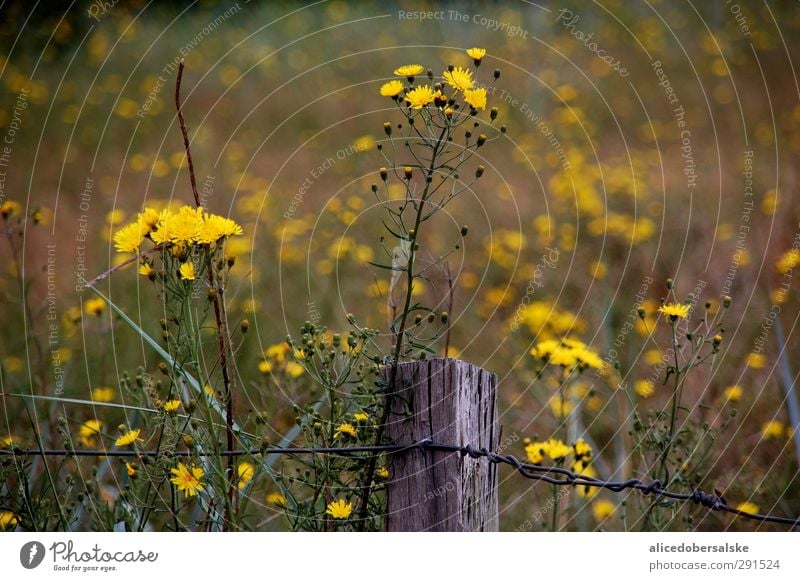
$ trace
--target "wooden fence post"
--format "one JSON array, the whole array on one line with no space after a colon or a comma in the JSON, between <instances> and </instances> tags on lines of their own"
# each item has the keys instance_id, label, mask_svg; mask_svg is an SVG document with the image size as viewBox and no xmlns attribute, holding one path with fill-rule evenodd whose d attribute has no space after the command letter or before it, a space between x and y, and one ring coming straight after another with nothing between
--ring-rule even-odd
<instances>
[{"instance_id":1,"label":"wooden fence post","mask_svg":"<svg viewBox=\"0 0 800 581\"><path fill-rule=\"evenodd\" d=\"M455 359L440 358L398 364L395 393L390 399L391 410L385 432L392 443L407 444L429 438L440 444L470 445L496 451L499 440L499 428L497 418L497 376L477 366ZM388 506L387 529L391 531L498 531L497 465L484 458L475 459L452 452L413 449L390 455L391 480L388 484ZM392 370L388 368L383 371L384 379L389 380Z\"/></svg>"}]
</instances>

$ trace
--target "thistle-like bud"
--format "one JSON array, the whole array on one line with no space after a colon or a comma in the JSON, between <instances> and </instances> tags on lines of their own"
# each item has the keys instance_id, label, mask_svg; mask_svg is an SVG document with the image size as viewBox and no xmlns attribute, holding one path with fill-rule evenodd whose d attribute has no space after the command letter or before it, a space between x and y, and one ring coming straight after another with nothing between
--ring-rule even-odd
<instances>
[{"instance_id":1,"label":"thistle-like bud","mask_svg":"<svg viewBox=\"0 0 800 581\"><path fill-rule=\"evenodd\" d=\"M247 319L243 319L240 324L240 330L242 334L247 334L247 333L249 329L249 322Z\"/></svg>"},{"instance_id":2,"label":"thistle-like bud","mask_svg":"<svg viewBox=\"0 0 800 581\"><path fill-rule=\"evenodd\" d=\"M406 180L410 180L412 177L412 173L413 171L411 167L407 166L405 167L404 168L404 175Z\"/></svg>"},{"instance_id":3,"label":"thistle-like bud","mask_svg":"<svg viewBox=\"0 0 800 581\"><path fill-rule=\"evenodd\" d=\"M485 167L481 165L479 165L476 169L475 176L476 178L480 178L483 174L485 170Z\"/></svg>"},{"instance_id":4,"label":"thistle-like bud","mask_svg":"<svg viewBox=\"0 0 800 581\"><path fill-rule=\"evenodd\" d=\"M467 235L469 230L468 225L467 227L466 225L461 227L461 236L463 237Z\"/></svg>"},{"instance_id":5,"label":"thistle-like bud","mask_svg":"<svg viewBox=\"0 0 800 581\"><path fill-rule=\"evenodd\" d=\"M492 121L496 119L498 115L498 111L497 107L492 107L490 111L490 118Z\"/></svg>"},{"instance_id":6,"label":"thistle-like bud","mask_svg":"<svg viewBox=\"0 0 800 581\"><path fill-rule=\"evenodd\" d=\"M500 69L495 69L494 74L494 78L495 80L499 79L501 74Z\"/></svg>"},{"instance_id":7,"label":"thistle-like bud","mask_svg":"<svg viewBox=\"0 0 800 581\"><path fill-rule=\"evenodd\" d=\"M478 136L477 143L477 147L481 147L485 143L487 138L485 134L481 134Z\"/></svg>"},{"instance_id":8,"label":"thistle-like bud","mask_svg":"<svg viewBox=\"0 0 800 581\"><path fill-rule=\"evenodd\" d=\"M381 167L379 171L381 179L385 182L386 181L388 176L388 172L386 168L385 167Z\"/></svg>"},{"instance_id":9,"label":"thistle-like bud","mask_svg":"<svg viewBox=\"0 0 800 581\"><path fill-rule=\"evenodd\" d=\"M672 278L668 278L666 281L667 289L672 290L674 285L674 282Z\"/></svg>"},{"instance_id":10,"label":"thistle-like bud","mask_svg":"<svg viewBox=\"0 0 800 581\"><path fill-rule=\"evenodd\" d=\"M730 307L732 300L733 299L729 296L724 296L723 299L723 307L727 309L728 308Z\"/></svg>"},{"instance_id":11,"label":"thistle-like bud","mask_svg":"<svg viewBox=\"0 0 800 581\"><path fill-rule=\"evenodd\" d=\"M392 128L391 123L387 122L386 122L383 124L384 130L387 136L390 136L392 132Z\"/></svg>"}]
</instances>

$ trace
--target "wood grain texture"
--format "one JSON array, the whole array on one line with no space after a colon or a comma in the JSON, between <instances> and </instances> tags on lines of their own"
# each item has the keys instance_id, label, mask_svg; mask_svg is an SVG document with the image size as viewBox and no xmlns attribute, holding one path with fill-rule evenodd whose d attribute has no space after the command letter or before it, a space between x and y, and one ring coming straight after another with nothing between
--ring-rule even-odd
<instances>
[{"instance_id":1,"label":"wood grain texture","mask_svg":"<svg viewBox=\"0 0 800 581\"><path fill-rule=\"evenodd\" d=\"M460 360L440 358L399 364L397 372L396 395L390 399L391 408L386 433L391 443L406 444L430 437L435 443L465 445L496 451L499 439L499 428L497 418L497 376L479 367ZM497 465L483 459L474 459L450 452L424 451L418 449L391 455L390 459L391 479L388 485L388 507L387 530L392 531L498 531ZM391 368L384 369L384 379L390 380Z\"/></svg>"}]
</instances>

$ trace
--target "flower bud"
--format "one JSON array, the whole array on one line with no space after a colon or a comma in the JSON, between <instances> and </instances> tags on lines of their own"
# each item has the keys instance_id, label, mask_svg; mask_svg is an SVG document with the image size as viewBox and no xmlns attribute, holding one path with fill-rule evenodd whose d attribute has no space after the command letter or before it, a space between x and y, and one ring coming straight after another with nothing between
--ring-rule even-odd
<instances>
[{"instance_id":1,"label":"flower bud","mask_svg":"<svg viewBox=\"0 0 800 581\"><path fill-rule=\"evenodd\" d=\"M481 147L485 143L487 138L485 134L481 134L478 136L477 143L477 147Z\"/></svg>"},{"instance_id":2,"label":"flower bud","mask_svg":"<svg viewBox=\"0 0 800 581\"><path fill-rule=\"evenodd\" d=\"M387 179L388 173L386 168L385 167L381 167L379 171L381 179L384 181L388 180Z\"/></svg>"},{"instance_id":3,"label":"flower bud","mask_svg":"<svg viewBox=\"0 0 800 581\"><path fill-rule=\"evenodd\" d=\"M485 167L481 165L479 165L476 169L475 176L476 178L480 178L483 174L485 170Z\"/></svg>"},{"instance_id":4,"label":"flower bud","mask_svg":"<svg viewBox=\"0 0 800 581\"><path fill-rule=\"evenodd\" d=\"M386 122L383 124L384 130L387 136L390 136L392 132L392 128L391 123L387 122Z\"/></svg>"},{"instance_id":5,"label":"flower bud","mask_svg":"<svg viewBox=\"0 0 800 581\"><path fill-rule=\"evenodd\" d=\"M497 107L492 107L490 111L490 118L491 120L495 120L496 119L498 115L498 111Z\"/></svg>"},{"instance_id":6,"label":"flower bud","mask_svg":"<svg viewBox=\"0 0 800 581\"><path fill-rule=\"evenodd\" d=\"M406 180L410 180L412 176L412 168L408 166L404 167L404 175Z\"/></svg>"}]
</instances>

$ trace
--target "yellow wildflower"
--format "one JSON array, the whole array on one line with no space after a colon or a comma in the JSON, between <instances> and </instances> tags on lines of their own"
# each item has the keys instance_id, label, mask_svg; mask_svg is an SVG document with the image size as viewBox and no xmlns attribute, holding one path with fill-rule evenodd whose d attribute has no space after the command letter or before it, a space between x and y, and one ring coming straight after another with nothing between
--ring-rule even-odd
<instances>
[{"instance_id":1,"label":"yellow wildflower","mask_svg":"<svg viewBox=\"0 0 800 581\"><path fill-rule=\"evenodd\" d=\"M736 402L739 401L743 393L743 389L738 385L733 385L726 388L723 393L726 399L732 402Z\"/></svg>"},{"instance_id":2,"label":"yellow wildflower","mask_svg":"<svg viewBox=\"0 0 800 581\"><path fill-rule=\"evenodd\" d=\"M406 77L410 80L412 80L414 76L421 74L425 70L423 66L418 64L410 64L401 66L394 70L394 74L402 77Z\"/></svg>"},{"instance_id":3,"label":"yellow wildflower","mask_svg":"<svg viewBox=\"0 0 800 581\"><path fill-rule=\"evenodd\" d=\"M84 304L84 308L87 313L97 316L100 316L105 311L106 305L105 301L99 297L95 297L87 300Z\"/></svg>"},{"instance_id":4,"label":"yellow wildflower","mask_svg":"<svg viewBox=\"0 0 800 581\"><path fill-rule=\"evenodd\" d=\"M483 58L486 54L486 49L482 48L471 48L466 51L467 55L473 59L476 66L479 66Z\"/></svg>"},{"instance_id":5,"label":"yellow wildflower","mask_svg":"<svg viewBox=\"0 0 800 581\"><path fill-rule=\"evenodd\" d=\"M138 252L140 246L148 232L144 226L138 222L134 222L120 229L115 233L113 238L117 252L124 253L133 253Z\"/></svg>"},{"instance_id":6,"label":"yellow wildflower","mask_svg":"<svg viewBox=\"0 0 800 581\"><path fill-rule=\"evenodd\" d=\"M255 469L252 463L245 461L243 461L238 464L237 468L238 476L238 487L240 490L245 488L252 480L255 474Z\"/></svg>"},{"instance_id":7,"label":"yellow wildflower","mask_svg":"<svg viewBox=\"0 0 800 581\"><path fill-rule=\"evenodd\" d=\"M474 84L471 71L461 67L456 67L451 71L444 71L443 76L444 80L456 91L463 91L472 89Z\"/></svg>"},{"instance_id":8,"label":"yellow wildflower","mask_svg":"<svg viewBox=\"0 0 800 581\"><path fill-rule=\"evenodd\" d=\"M327 505L326 513L335 519L346 519L351 515L353 507L351 503L343 499L339 499Z\"/></svg>"},{"instance_id":9,"label":"yellow wildflower","mask_svg":"<svg viewBox=\"0 0 800 581\"><path fill-rule=\"evenodd\" d=\"M746 365L751 368L756 369L760 369L764 367L766 363L766 358L763 354L754 352L749 354L746 361Z\"/></svg>"},{"instance_id":10,"label":"yellow wildflower","mask_svg":"<svg viewBox=\"0 0 800 581\"><path fill-rule=\"evenodd\" d=\"M362 411L363 412L356 412L353 416L356 421L360 423L364 423L368 421L369 417L370 416L366 413Z\"/></svg>"},{"instance_id":11,"label":"yellow wildflower","mask_svg":"<svg viewBox=\"0 0 800 581\"><path fill-rule=\"evenodd\" d=\"M387 467L385 466L379 466L376 470L376 476L384 480L388 479L390 477L390 473Z\"/></svg>"},{"instance_id":12,"label":"yellow wildflower","mask_svg":"<svg viewBox=\"0 0 800 581\"><path fill-rule=\"evenodd\" d=\"M646 398L652 395L655 391L655 386L653 381L649 380L639 380L634 383L634 389L635 393L641 397Z\"/></svg>"},{"instance_id":13,"label":"yellow wildflower","mask_svg":"<svg viewBox=\"0 0 800 581\"><path fill-rule=\"evenodd\" d=\"M5 530L10 530L16 526L18 522L17 518L12 512L4 510L0 510L0 530L7 531Z\"/></svg>"},{"instance_id":14,"label":"yellow wildflower","mask_svg":"<svg viewBox=\"0 0 800 581\"><path fill-rule=\"evenodd\" d=\"M616 509L616 505L612 502L608 500L597 500L592 503L592 513L596 521L599 522L604 520L615 513Z\"/></svg>"},{"instance_id":15,"label":"yellow wildflower","mask_svg":"<svg viewBox=\"0 0 800 581\"><path fill-rule=\"evenodd\" d=\"M219 215L212 214L204 216L202 228L197 236L197 241L202 244L211 244L225 238L236 235L241 235L243 231L242 227L234 221Z\"/></svg>"},{"instance_id":16,"label":"yellow wildflower","mask_svg":"<svg viewBox=\"0 0 800 581\"><path fill-rule=\"evenodd\" d=\"M138 273L143 276L149 277L153 275L155 271L149 263L145 262L140 265L138 269Z\"/></svg>"},{"instance_id":17,"label":"yellow wildflower","mask_svg":"<svg viewBox=\"0 0 800 581\"><path fill-rule=\"evenodd\" d=\"M136 441L142 439L139 438L140 430L138 429L133 429L126 432L115 440L115 445L120 446L127 446L132 444Z\"/></svg>"},{"instance_id":18,"label":"yellow wildflower","mask_svg":"<svg viewBox=\"0 0 800 581\"><path fill-rule=\"evenodd\" d=\"M540 464L542 463L547 452L548 444L549 443L537 441L535 442L530 442L525 446L525 450L528 461L533 464Z\"/></svg>"},{"instance_id":19,"label":"yellow wildflower","mask_svg":"<svg viewBox=\"0 0 800 581\"><path fill-rule=\"evenodd\" d=\"M659 307L658 312L668 316L672 320L679 318L686 319L690 309L690 305L674 303L666 304Z\"/></svg>"},{"instance_id":20,"label":"yellow wildflower","mask_svg":"<svg viewBox=\"0 0 800 581\"><path fill-rule=\"evenodd\" d=\"M137 467L135 463L125 462L126 470L129 477L135 477L137 473Z\"/></svg>"},{"instance_id":21,"label":"yellow wildflower","mask_svg":"<svg viewBox=\"0 0 800 581\"><path fill-rule=\"evenodd\" d=\"M355 427L351 424L347 422L344 422L339 425L335 431L334 436L335 438L342 435L353 438L357 438L357 431Z\"/></svg>"},{"instance_id":22,"label":"yellow wildflower","mask_svg":"<svg viewBox=\"0 0 800 581\"><path fill-rule=\"evenodd\" d=\"M204 475L204 470L200 467L192 465L188 466L181 462L179 462L176 468L170 469L173 476L170 481L182 492L189 497L196 496L198 492L204 490L204 485L201 481Z\"/></svg>"},{"instance_id":23,"label":"yellow wildflower","mask_svg":"<svg viewBox=\"0 0 800 581\"><path fill-rule=\"evenodd\" d=\"M776 420L771 420L762 424L761 434L764 439L771 439L783 437L786 431L783 422Z\"/></svg>"},{"instance_id":24,"label":"yellow wildflower","mask_svg":"<svg viewBox=\"0 0 800 581\"><path fill-rule=\"evenodd\" d=\"M169 400L163 404L163 409L168 413L172 413L178 410L181 404L180 400L174 399L176 400Z\"/></svg>"},{"instance_id":25,"label":"yellow wildflower","mask_svg":"<svg viewBox=\"0 0 800 581\"><path fill-rule=\"evenodd\" d=\"M751 514L759 514L759 506L751 502L747 501L740 503L735 508L740 511Z\"/></svg>"},{"instance_id":26,"label":"yellow wildflower","mask_svg":"<svg viewBox=\"0 0 800 581\"><path fill-rule=\"evenodd\" d=\"M87 447L94 446L96 443L103 423L99 420L91 419L82 424L79 430L79 437L82 444Z\"/></svg>"},{"instance_id":27,"label":"yellow wildflower","mask_svg":"<svg viewBox=\"0 0 800 581\"><path fill-rule=\"evenodd\" d=\"M561 439L551 438L547 443L546 453L551 459L556 461L561 460L569 454L571 450Z\"/></svg>"},{"instance_id":28,"label":"yellow wildflower","mask_svg":"<svg viewBox=\"0 0 800 581\"><path fill-rule=\"evenodd\" d=\"M195 280L196 276L194 265L192 262L186 262L180 266L179 271L180 277L184 280Z\"/></svg>"},{"instance_id":29,"label":"yellow wildflower","mask_svg":"<svg viewBox=\"0 0 800 581\"><path fill-rule=\"evenodd\" d=\"M96 387L98 388L93 388L91 392L92 398L95 402L103 403L112 402L115 398L115 390L111 387Z\"/></svg>"},{"instance_id":30,"label":"yellow wildflower","mask_svg":"<svg viewBox=\"0 0 800 581\"><path fill-rule=\"evenodd\" d=\"M305 372L305 368L299 363L292 361L286 363L285 367L285 371L288 376L292 378L296 378L300 376Z\"/></svg>"},{"instance_id":31,"label":"yellow wildflower","mask_svg":"<svg viewBox=\"0 0 800 581\"><path fill-rule=\"evenodd\" d=\"M482 88L476 89L468 89L464 91L464 101L475 109L483 110L486 108L487 100L487 94L486 89Z\"/></svg>"},{"instance_id":32,"label":"yellow wildflower","mask_svg":"<svg viewBox=\"0 0 800 581\"><path fill-rule=\"evenodd\" d=\"M382 85L380 89L380 95L388 97L395 97L401 93L405 87L401 81L393 80Z\"/></svg>"},{"instance_id":33,"label":"yellow wildflower","mask_svg":"<svg viewBox=\"0 0 800 581\"><path fill-rule=\"evenodd\" d=\"M284 495L279 492L271 492L266 497L266 503L274 505L280 507L284 507L286 504L286 499Z\"/></svg>"},{"instance_id":34,"label":"yellow wildflower","mask_svg":"<svg viewBox=\"0 0 800 581\"><path fill-rule=\"evenodd\" d=\"M419 109L432 103L438 94L438 92L434 92L430 85L424 85L415 88L406 94L406 101L415 109Z\"/></svg>"}]
</instances>

